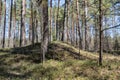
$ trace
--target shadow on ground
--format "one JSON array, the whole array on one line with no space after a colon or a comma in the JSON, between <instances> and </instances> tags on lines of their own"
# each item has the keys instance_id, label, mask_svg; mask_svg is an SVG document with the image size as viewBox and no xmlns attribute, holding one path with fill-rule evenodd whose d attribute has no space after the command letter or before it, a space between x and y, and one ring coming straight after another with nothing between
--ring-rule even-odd
<instances>
[{"instance_id":1,"label":"shadow on ground","mask_svg":"<svg viewBox=\"0 0 120 80\"><path fill-rule=\"evenodd\" d=\"M91 80L95 79L96 80L103 80L116 79L120 78L119 75L119 70L120 68L118 62L119 64L119 61L107 62L110 64L107 64L101 68L96 65L98 61L90 59L88 57L80 55L76 49L70 45L65 44L60 42L54 42L48 45L49 49L47 54L46 52L46 60L47 60L44 64L44 66L41 62L41 56L42 56L40 47L40 43L36 43L36 44L23 47L19 48L5 49L1 49L0 52L0 80L57 80L58 78L61 80L62 78L66 80L68 80L69 77L71 80L74 78L80 80L84 78L86 80L86 79ZM111 72L115 74L114 77L111 78L112 74L110 75ZM106 71L105 74L100 75L102 70L102 72ZM80 79L76 78L79 77Z\"/></svg>"},{"instance_id":2,"label":"shadow on ground","mask_svg":"<svg viewBox=\"0 0 120 80\"><path fill-rule=\"evenodd\" d=\"M21 67L23 71L24 69L24 67L26 71L26 67L23 66L28 64L25 63L32 64L37 64L41 63L41 58L42 54L39 52L41 52L40 47L40 43L36 43L36 44L23 47L19 48L20 47L8 49L7 50L1 49L0 52L0 78L4 77L3 78L3 79L5 78L16 79L16 78L20 79L24 79L31 76L31 72L28 71L28 72L21 71ZM85 57L84 57L79 54L75 52L74 51L72 48L65 46L64 46L59 43L57 44L52 43L48 45L49 49L47 54L46 52L46 59L52 59L60 61L63 61L71 58L74 59L85 59Z\"/></svg>"}]
</instances>

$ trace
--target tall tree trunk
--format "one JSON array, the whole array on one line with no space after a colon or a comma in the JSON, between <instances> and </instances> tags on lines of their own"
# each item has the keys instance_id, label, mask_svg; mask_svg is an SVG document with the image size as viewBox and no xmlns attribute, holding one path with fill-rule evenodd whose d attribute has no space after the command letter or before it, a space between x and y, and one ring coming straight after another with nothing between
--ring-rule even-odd
<instances>
[{"instance_id":1,"label":"tall tree trunk","mask_svg":"<svg viewBox=\"0 0 120 80\"><path fill-rule=\"evenodd\" d=\"M2 48L6 47L5 46L5 39L6 31L5 33L6 25L6 0L4 0L4 12L5 10L4 15L4 21L3 34L3 41Z\"/></svg>"},{"instance_id":2,"label":"tall tree trunk","mask_svg":"<svg viewBox=\"0 0 120 80\"><path fill-rule=\"evenodd\" d=\"M31 5L32 13L31 13L32 25L32 43L34 46L35 34L35 27L34 22L35 20L34 15L35 17L33 9L33 5Z\"/></svg>"},{"instance_id":3,"label":"tall tree trunk","mask_svg":"<svg viewBox=\"0 0 120 80\"><path fill-rule=\"evenodd\" d=\"M89 47L88 43L89 39L88 41L88 32L87 19L87 2L88 1L84 0L84 7L83 5L84 9L84 21L85 33L85 50L88 50L88 45Z\"/></svg>"},{"instance_id":4,"label":"tall tree trunk","mask_svg":"<svg viewBox=\"0 0 120 80\"><path fill-rule=\"evenodd\" d=\"M16 45L16 39L15 41L16 33L16 0L14 0L14 26L13 24L14 28L13 26L14 30L13 41L13 47L17 46Z\"/></svg>"},{"instance_id":5,"label":"tall tree trunk","mask_svg":"<svg viewBox=\"0 0 120 80\"><path fill-rule=\"evenodd\" d=\"M99 65L102 65L102 8L101 10L102 4L102 0L99 0L99 40L100 38L99 43Z\"/></svg>"},{"instance_id":6,"label":"tall tree trunk","mask_svg":"<svg viewBox=\"0 0 120 80\"><path fill-rule=\"evenodd\" d=\"M12 9L13 5L13 0L11 0L11 4L10 13L10 18L9 29L8 38L9 36L8 41L8 48L10 45L11 38L11 34L12 22L12 11L13 13Z\"/></svg>"},{"instance_id":7,"label":"tall tree trunk","mask_svg":"<svg viewBox=\"0 0 120 80\"><path fill-rule=\"evenodd\" d=\"M74 4L73 2L72 11L72 28L71 35L72 33L71 39L72 37L71 42L71 44L75 44L75 38L74 34L75 32L75 28L74 30L75 26L74 28L75 24L74 13Z\"/></svg>"},{"instance_id":8,"label":"tall tree trunk","mask_svg":"<svg viewBox=\"0 0 120 80\"><path fill-rule=\"evenodd\" d=\"M84 30L83 32L84 28L84 24L82 23L84 23L83 18L83 13L81 16L81 44L82 42L81 46L82 44L82 49L84 49Z\"/></svg>"},{"instance_id":9,"label":"tall tree trunk","mask_svg":"<svg viewBox=\"0 0 120 80\"><path fill-rule=\"evenodd\" d=\"M42 35L41 48L41 52L43 55L42 60L45 61L45 55L48 49L48 43L49 37L49 33L48 20L48 0L42 0L42 13L43 17L42 15L43 22L42 27L43 25L42 33L43 31Z\"/></svg>"},{"instance_id":10,"label":"tall tree trunk","mask_svg":"<svg viewBox=\"0 0 120 80\"><path fill-rule=\"evenodd\" d=\"M50 31L49 29L50 33L49 37L50 41L49 39L50 43L52 40L52 15L53 17L52 13L53 9L52 11L52 0L50 0L50 19L49 17L50 23Z\"/></svg>"},{"instance_id":11,"label":"tall tree trunk","mask_svg":"<svg viewBox=\"0 0 120 80\"><path fill-rule=\"evenodd\" d=\"M76 46L78 46L78 28L76 23L76 30L75 34L76 40ZM77 23L77 20L76 21Z\"/></svg>"},{"instance_id":12,"label":"tall tree trunk","mask_svg":"<svg viewBox=\"0 0 120 80\"><path fill-rule=\"evenodd\" d=\"M2 15L2 0L0 0L0 27L1 27Z\"/></svg>"},{"instance_id":13,"label":"tall tree trunk","mask_svg":"<svg viewBox=\"0 0 120 80\"><path fill-rule=\"evenodd\" d=\"M67 0L65 0L65 1L64 14L63 23L62 36L62 41L66 41L66 27L65 23L66 19L66 10Z\"/></svg>"},{"instance_id":14,"label":"tall tree trunk","mask_svg":"<svg viewBox=\"0 0 120 80\"><path fill-rule=\"evenodd\" d=\"M54 12L55 12L54 15L54 33L55 35L54 36L56 41L57 39L56 35L57 33L56 30L57 32L56 27L56 23L57 19L56 21L57 17L57 10L56 6L57 8L56 4L57 6L57 2L58 1L54 0L55 5L53 6L55 7Z\"/></svg>"},{"instance_id":15,"label":"tall tree trunk","mask_svg":"<svg viewBox=\"0 0 120 80\"><path fill-rule=\"evenodd\" d=\"M37 31L38 26L37 15L37 11L35 9L34 14L34 25L35 23L34 28L35 34L34 32L36 43L38 42L38 31L37 33L38 29Z\"/></svg>"},{"instance_id":16,"label":"tall tree trunk","mask_svg":"<svg viewBox=\"0 0 120 80\"><path fill-rule=\"evenodd\" d=\"M2 21L2 0L0 0L0 27L2 27L2 23L1 25ZM0 32L0 37L2 37L2 29ZM2 39L0 39L0 44L2 44Z\"/></svg>"},{"instance_id":17,"label":"tall tree trunk","mask_svg":"<svg viewBox=\"0 0 120 80\"><path fill-rule=\"evenodd\" d=\"M59 24L58 26L59 23L58 22L59 12L60 0L58 0L58 6L57 11L56 24L56 39L59 40Z\"/></svg>"},{"instance_id":18,"label":"tall tree trunk","mask_svg":"<svg viewBox=\"0 0 120 80\"><path fill-rule=\"evenodd\" d=\"M21 30L21 26L20 22L22 21L18 20L17 22L18 28L18 40L17 38L18 42L21 38L20 36L21 32L20 34ZM20 47L20 44L18 44L18 47Z\"/></svg>"},{"instance_id":19,"label":"tall tree trunk","mask_svg":"<svg viewBox=\"0 0 120 80\"><path fill-rule=\"evenodd\" d=\"M2 15L2 0L0 0L0 25L1 27L1 23Z\"/></svg>"},{"instance_id":20,"label":"tall tree trunk","mask_svg":"<svg viewBox=\"0 0 120 80\"><path fill-rule=\"evenodd\" d=\"M22 0L21 3L21 23L20 36L20 47L25 45L25 15L26 11L25 13L26 9L25 11L26 5L26 0Z\"/></svg>"},{"instance_id":21,"label":"tall tree trunk","mask_svg":"<svg viewBox=\"0 0 120 80\"><path fill-rule=\"evenodd\" d=\"M81 43L82 45L81 40L81 35L79 22L79 4L78 0L76 2L77 14L77 22L76 26L78 27L78 31L79 41L79 53L80 55Z\"/></svg>"},{"instance_id":22,"label":"tall tree trunk","mask_svg":"<svg viewBox=\"0 0 120 80\"><path fill-rule=\"evenodd\" d=\"M30 16L31 14L30 19L29 25L30 23L29 28L29 42L32 43L32 33L33 21L33 3L32 0L30 5L31 7L31 13Z\"/></svg>"},{"instance_id":23,"label":"tall tree trunk","mask_svg":"<svg viewBox=\"0 0 120 80\"><path fill-rule=\"evenodd\" d=\"M36 18L36 43L38 43L38 20Z\"/></svg>"},{"instance_id":24,"label":"tall tree trunk","mask_svg":"<svg viewBox=\"0 0 120 80\"><path fill-rule=\"evenodd\" d=\"M67 38L67 42L69 42L69 25L70 27L69 22L70 10L70 0L67 0L67 12L66 25L66 30Z\"/></svg>"}]
</instances>

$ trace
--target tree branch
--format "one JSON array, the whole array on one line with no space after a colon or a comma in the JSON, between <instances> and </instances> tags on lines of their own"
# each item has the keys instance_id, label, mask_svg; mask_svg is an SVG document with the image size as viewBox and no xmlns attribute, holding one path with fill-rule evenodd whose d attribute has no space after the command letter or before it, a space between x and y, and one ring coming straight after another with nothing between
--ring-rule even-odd
<instances>
[{"instance_id":1,"label":"tree branch","mask_svg":"<svg viewBox=\"0 0 120 80\"><path fill-rule=\"evenodd\" d=\"M106 28L100 31L102 32L106 30L108 30L114 28L120 27L120 24L116 25L112 27Z\"/></svg>"}]
</instances>

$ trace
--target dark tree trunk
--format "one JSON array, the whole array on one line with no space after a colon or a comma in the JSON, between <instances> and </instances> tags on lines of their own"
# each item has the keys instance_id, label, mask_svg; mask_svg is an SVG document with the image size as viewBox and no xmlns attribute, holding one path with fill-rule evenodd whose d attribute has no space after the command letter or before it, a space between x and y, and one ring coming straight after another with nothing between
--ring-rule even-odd
<instances>
[{"instance_id":1,"label":"dark tree trunk","mask_svg":"<svg viewBox=\"0 0 120 80\"><path fill-rule=\"evenodd\" d=\"M6 25L6 0L4 0L4 12L5 10L4 17L4 22L3 35L3 41L2 48L6 47L5 46L5 39L6 31L5 33Z\"/></svg>"},{"instance_id":2,"label":"dark tree trunk","mask_svg":"<svg viewBox=\"0 0 120 80\"><path fill-rule=\"evenodd\" d=\"M20 36L20 47L25 45L25 10L26 4L26 0L22 0L21 3L21 23Z\"/></svg>"},{"instance_id":3,"label":"dark tree trunk","mask_svg":"<svg viewBox=\"0 0 120 80\"><path fill-rule=\"evenodd\" d=\"M65 27L66 27L65 24L66 14L66 10L67 0L65 0L65 1L64 14L63 23L62 36L62 41L66 41L66 37L65 34L66 36Z\"/></svg>"},{"instance_id":4,"label":"dark tree trunk","mask_svg":"<svg viewBox=\"0 0 120 80\"><path fill-rule=\"evenodd\" d=\"M38 20L36 18L36 43L38 43Z\"/></svg>"},{"instance_id":5,"label":"dark tree trunk","mask_svg":"<svg viewBox=\"0 0 120 80\"><path fill-rule=\"evenodd\" d=\"M15 37L16 31L16 0L14 0L14 26L13 24L14 28L14 32L13 41L13 47L17 46L16 45L16 40L15 39L16 35Z\"/></svg>"},{"instance_id":6,"label":"dark tree trunk","mask_svg":"<svg viewBox=\"0 0 120 80\"><path fill-rule=\"evenodd\" d=\"M33 9L33 5L31 5L31 10L32 8L31 14L32 26L32 44L34 45L35 36L35 32L33 31L35 31L34 20L35 22L34 15L35 17Z\"/></svg>"},{"instance_id":7,"label":"dark tree trunk","mask_svg":"<svg viewBox=\"0 0 120 80\"><path fill-rule=\"evenodd\" d=\"M101 7L102 3L102 0L99 0L99 40L100 38L99 43L99 65L102 65L102 11L101 9L102 5Z\"/></svg>"}]
</instances>

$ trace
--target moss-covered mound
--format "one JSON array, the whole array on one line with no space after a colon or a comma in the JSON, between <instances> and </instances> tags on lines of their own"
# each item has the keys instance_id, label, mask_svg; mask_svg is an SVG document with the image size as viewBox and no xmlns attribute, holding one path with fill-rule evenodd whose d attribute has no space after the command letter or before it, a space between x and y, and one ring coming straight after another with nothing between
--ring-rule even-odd
<instances>
[{"instance_id":1,"label":"moss-covered mound","mask_svg":"<svg viewBox=\"0 0 120 80\"><path fill-rule=\"evenodd\" d=\"M47 54L46 55L46 60L44 63L40 63L41 60L40 55L41 57L40 48L40 44L35 44L33 48L33 45L32 45L20 48L8 49L0 50L0 80L120 80L120 57L107 54L104 54L103 60L103 66L98 66L97 61L98 56L97 54L84 51L80 51L80 55L78 50L79 49L77 49L70 45L60 42L51 42L53 43L49 44L49 49Z\"/></svg>"}]
</instances>

